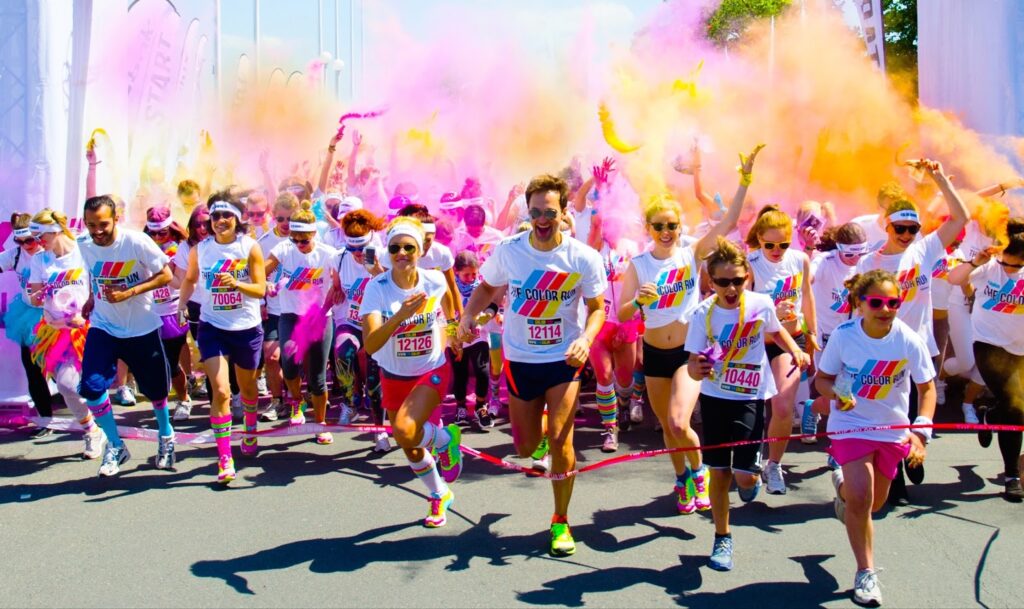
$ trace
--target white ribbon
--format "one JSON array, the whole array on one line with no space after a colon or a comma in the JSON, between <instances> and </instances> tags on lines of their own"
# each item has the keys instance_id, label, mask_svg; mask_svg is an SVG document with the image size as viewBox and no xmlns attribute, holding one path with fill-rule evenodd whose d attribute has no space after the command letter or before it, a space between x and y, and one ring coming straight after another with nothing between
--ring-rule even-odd
<instances>
[{"instance_id":1,"label":"white ribbon","mask_svg":"<svg viewBox=\"0 0 1024 609\"><path fill-rule=\"evenodd\" d=\"M837 243L836 245L839 252L843 254L852 255L860 255L868 253L868 244L866 243L848 244Z\"/></svg>"},{"instance_id":2,"label":"white ribbon","mask_svg":"<svg viewBox=\"0 0 1024 609\"><path fill-rule=\"evenodd\" d=\"M401 222L392 227L387 234L387 243L389 246L393 239L399 236L410 236L415 242L422 253L424 233L415 226L407 222Z\"/></svg>"},{"instance_id":3,"label":"white ribbon","mask_svg":"<svg viewBox=\"0 0 1024 609\"><path fill-rule=\"evenodd\" d=\"M317 228L315 224L301 222L291 221L289 223L289 228L290 232L316 232Z\"/></svg>"},{"instance_id":4,"label":"white ribbon","mask_svg":"<svg viewBox=\"0 0 1024 609\"><path fill-rule=\"evenodd\" d=\"M354 237L346 235L345 237L347 245L353 247L364 247L369 244L372 240L372 233L367 233L366 235L359 237Z\"/></svg>"},{"instance_id":5,"label":"white ribbon","mask_svg":"<svg viewBox=\"0 0 1024 609\"><path fill-rule=\"evenodd\" d=\"M45 224L40 224L33 221L30 225L30 231L33 233L60 233L64 231L58 223Z\"/></svg>"},{"instance_id":6,"label":"white ribbon","mask_svg":"<svg viewBox=\"0 0 1024 609\"><path fill-rule=\"evenodd\" d=\"M26 239L32 237L32 229L28 227L16 229L12 232L15 239Z\"/></svg>"},{"instance_id":7,"label":"white ribbon","mask_svg":"<svg viewBox=\"0 0 1024 609\"><path fill-rule=\"evenodd\" d=\"M436 223L423 223L422 226L425 234L436 234Z\"/></svg>"},{"instance_id":8,"label":"white ribbon","mask_svg":"<svg viewBox=\"0 0 1024 609\"><path fill-rule=\"evenodd\" d=\"M162 221L155 222L147 221L146 225L149 230L154 231L159 231L167 228L171 226L174 220L169 216Z\"/></svg>"},{"instance_id":9,"label":"white ribbon","mask_svg":"<svg viewBox=\"0 0 1024 609\"><path fill-rule=\"evenodd\" d=\"M918 224L920 224L919 216L917 212L913 210L900 210L888 216L888 220L892 223L897 222L912 222Z\"/></svg>"},{"instance_id":10,"label":"white ribbon","mask_svg":"<svg viewBox=\"0 0 1024 609\"><path fill-rule=\"evenodd\" d=\"M242 219L242 213L233 205L224 201L217 201L210 207L209 211L211 215L218 212L227 212L233 214L240 222Z\"/></svg>"}]
</instances>

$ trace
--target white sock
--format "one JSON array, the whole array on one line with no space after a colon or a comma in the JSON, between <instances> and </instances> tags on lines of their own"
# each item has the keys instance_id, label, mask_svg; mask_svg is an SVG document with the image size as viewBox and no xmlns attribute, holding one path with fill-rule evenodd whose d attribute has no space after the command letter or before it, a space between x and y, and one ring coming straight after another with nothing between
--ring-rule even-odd
<instances>
[{"instance_id":1,"label":"white sock","mask_svg":"<svg viewBox=\"0 0 1024 609\"><path fill-rule=\"evenodd\" d=\"M416 475L425 485L430 493L437 497L441 497L448 491L448 487L439 474L436 467L435 461L431 453L427 450L422 461L415 463L410 461L410 465L413 471Z\"/></svg>"},{"instance_id":2,"label":"white sock","mask_svg":"<svg viewBox=\"0 0 1024 609\"><path fill-rule=\"evenodd\" d=\"M417 447L428 449L432 447L439 450L447 446L451 440L451 436L445 428L437 426L429 422L425 422L423 428L423 437Z\"/></svg>"}]
</instances>

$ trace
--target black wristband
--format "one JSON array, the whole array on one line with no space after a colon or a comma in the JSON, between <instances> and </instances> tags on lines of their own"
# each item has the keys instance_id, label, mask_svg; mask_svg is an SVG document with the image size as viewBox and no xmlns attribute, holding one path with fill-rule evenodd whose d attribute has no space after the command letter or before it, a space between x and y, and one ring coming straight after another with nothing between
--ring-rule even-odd
<instances>
[{"instance_id":1,"label":"black wristband","mask_svg":"<svg viewBox=\"0 0 1024 609\"><path fill-rule=\"evenodd\" d=\"M498 305L492 302L485 309L485 311L490 311L492 315L492 316L496 316L499 310L499 309Z\"/></svg>"}]
</instances>

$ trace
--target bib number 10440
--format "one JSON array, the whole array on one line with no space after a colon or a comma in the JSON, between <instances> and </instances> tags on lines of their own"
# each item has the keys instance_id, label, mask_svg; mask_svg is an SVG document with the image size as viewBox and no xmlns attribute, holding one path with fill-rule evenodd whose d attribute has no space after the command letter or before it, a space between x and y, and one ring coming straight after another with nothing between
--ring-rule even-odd
<instances>
[{"instance_id":1,"label":"bib number 10440","mask_svg":"<svg viewBox=\"0 0 1024 609\"><path fill-rule=\"evenodd\" d=\"M561 319L527 319L528 339L528 345L541 346L547 346L560 344L563 340L563 329Z\"/></svg>"}]
</instances>

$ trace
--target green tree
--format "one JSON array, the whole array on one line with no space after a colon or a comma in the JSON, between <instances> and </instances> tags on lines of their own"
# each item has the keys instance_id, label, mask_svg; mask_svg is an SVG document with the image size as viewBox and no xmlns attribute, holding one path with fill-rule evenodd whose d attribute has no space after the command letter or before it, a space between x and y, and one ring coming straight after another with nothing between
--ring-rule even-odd
<instances>
[{"instance_id":1,"label":"green tree","mask_svg":"<svg viewBox=\"0 0 1024 609\"><path fill-rule=\"evenodd\" d=\"M718 9L711 13L706 20L707 28L707 37L717 44L723 45L732 32L741 32L754 20L778 15L791 4L793 0L723 0Z\"/></svg>"}]
</instances>

